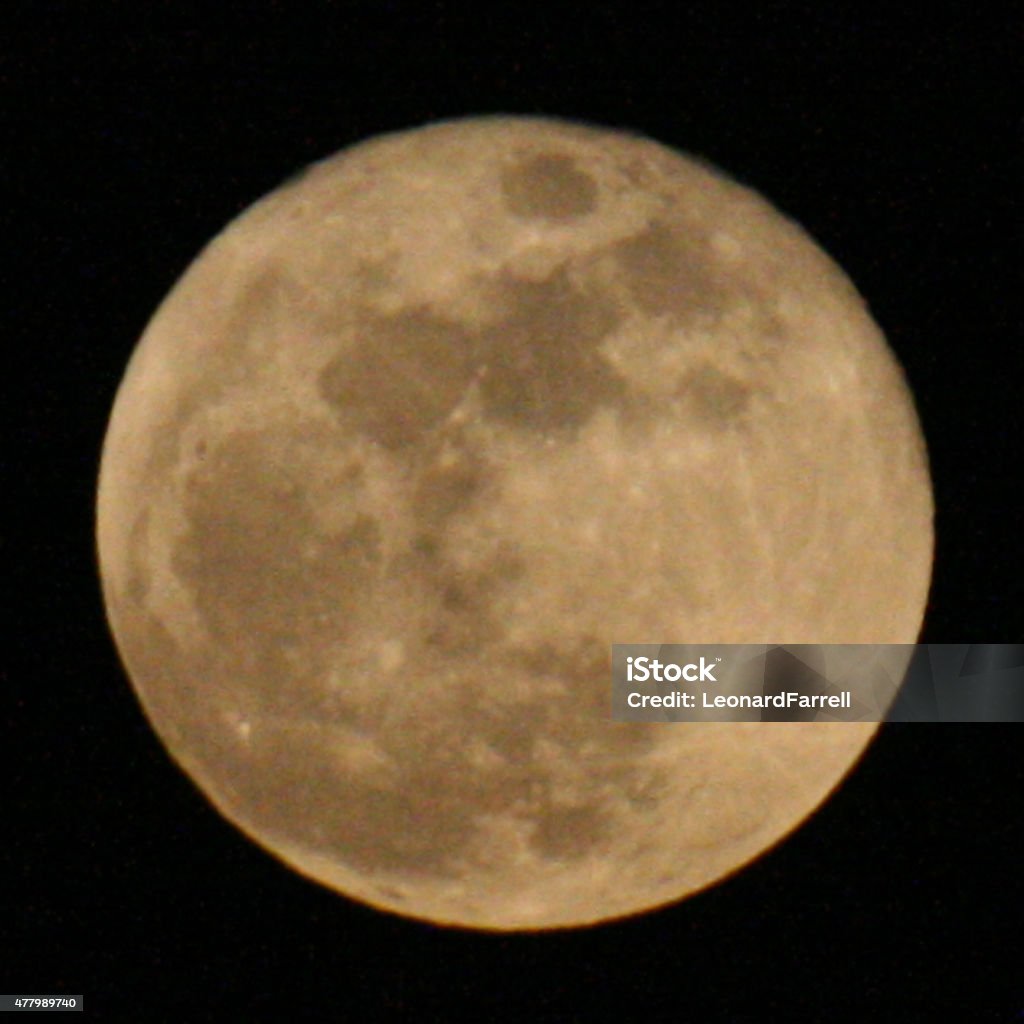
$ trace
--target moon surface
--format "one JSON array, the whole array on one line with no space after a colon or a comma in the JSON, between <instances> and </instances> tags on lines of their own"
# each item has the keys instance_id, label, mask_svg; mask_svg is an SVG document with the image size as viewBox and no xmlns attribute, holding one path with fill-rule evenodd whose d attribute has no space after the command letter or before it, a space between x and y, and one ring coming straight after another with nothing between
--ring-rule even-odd
<instances>
[{"instance_id":1,"label":"moon surface","mask_svg":"<svg viewBox=\"0 0 1024 1024\"><path fill-rule=\"evenodd\" d=\"M317 164L250 208L207 246L158 309L134 353L116 399L103 452L98 495L98 552L110 625L145 712L170 753L228 820L300 873L367 904L438 923L489 929L538 929L591 924L683 899L741 868L800 824L848 772L874 734L875 723L612 723L609 646L614 642L912 644L918 637L931 574L933 510L925 444L902 373L853 285L800 228L722 173L640 136L557 120L495 116L444 122L371 140Z\"/></svg>"}]
</instances>

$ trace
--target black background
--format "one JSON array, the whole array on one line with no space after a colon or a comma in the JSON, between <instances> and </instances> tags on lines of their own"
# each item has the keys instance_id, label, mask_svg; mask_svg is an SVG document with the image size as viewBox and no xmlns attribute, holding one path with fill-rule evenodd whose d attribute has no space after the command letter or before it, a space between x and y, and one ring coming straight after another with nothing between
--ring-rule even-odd
<instances>
[{"instance_id":1,"label":"black background","mask_svg":"<svg viewBox=\"0 0 1024 1024\"><path fill-rule=\"evenodd\" d=\"M105 625L93 548L93 506L101 442L118 381L149 316L200 248L234 216L306 163L369 136L448 116L497 112L551 114L631 129L711 159L800 221L854 279L907 370L930 447L938 513L936 574L922 639L939 643L1021 639L1019 504L1021 285L1020 208L1019 21L995 4L894 5L907 11L840 14L824 3L731 11L726 4L379 3L213 5L205 20L188 23L162 4L6 4L0 48L0 113L10 227L4 230L7 403L16 414L4 455L15 542L7 545L10 621L4 684L4 752L13 759L2 801L0 991L85 992L92 1016L130 1020L276 1019L407 1020L761 1020L892 1019L900 1008L945 1008L953 1019L1024 1020L1024 972L1021 797L1024 766L1020 726L888 725L832 800L792 838L735 878L672 909L594 929L532 936L484 935L417 924L347 902L285 870L223 822L166 756L136 704Z\"/></svg>"}]
</instances>

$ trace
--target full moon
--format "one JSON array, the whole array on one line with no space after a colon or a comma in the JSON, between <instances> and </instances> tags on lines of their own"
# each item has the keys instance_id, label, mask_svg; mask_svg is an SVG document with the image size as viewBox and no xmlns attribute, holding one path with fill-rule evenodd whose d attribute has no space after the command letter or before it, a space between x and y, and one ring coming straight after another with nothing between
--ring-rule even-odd
<instances>
[{"instance_id":1,"label":"full moon","mask_svg":"<svg viewBox=\"0 0 1024 1024\"><path fill-rule=\"evenodd\" d=\"M853 284L798 226L721 172L641 136L558 120L505 116L447 121L367 141L314 165L247 210L204 249L158 309L134 352L114 404L103 451L97 506L98 553L109 623L142 707L169 753L227 819L287 866L353 899L432 923L501 930L573 927L645 911L694 894L748 864L803 822L847 774L873 736L876 723L616 723L611 720L611 643L913 644L918 638L931 574L933 510L926 449L904 376Z\"/></svg>"}]
</instances>

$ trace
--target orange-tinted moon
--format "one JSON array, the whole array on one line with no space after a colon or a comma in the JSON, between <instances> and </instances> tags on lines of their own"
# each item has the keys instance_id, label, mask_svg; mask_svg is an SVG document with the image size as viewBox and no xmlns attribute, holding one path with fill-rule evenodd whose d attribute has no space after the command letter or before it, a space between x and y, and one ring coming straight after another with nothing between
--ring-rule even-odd
<instances>
[{"instance_id":1,"label":"orange-tinted moon","mask_svg":"<svg viewBox=\"0 0 1024 1024\"><path fill-rule=\"evenodd\" d=\"M752 192L706 166L641 137L558 121L504 117L447 122L373 140L329 158L252 207L204 249L157 312L139 344L117 396L103 453L98 500L98 546L110 624L144 709L169 752L230 821L299 872L364 902L430 921L495 929L566 927L638 912L694 893L750 861L806 819L860 756L876 725L787 723L614 724L610 719L611 643L912 643L918 637L932 564L932 499L923 438L902 373L852 284L804 233Z\"/></svg>"}]
</instances>

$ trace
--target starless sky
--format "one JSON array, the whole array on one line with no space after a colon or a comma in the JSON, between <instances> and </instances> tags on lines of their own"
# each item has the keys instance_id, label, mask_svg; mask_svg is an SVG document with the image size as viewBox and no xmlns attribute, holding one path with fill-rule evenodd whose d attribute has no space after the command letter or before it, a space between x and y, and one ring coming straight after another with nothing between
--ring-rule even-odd
<instances>
[{"instance_id":1,"label":"starless sky","mask_svg":"<svg viewBox=\"0 0 1024 1024\"><path fill-rule=\"evenodd\" d=\"M6 233L7 398L17 417L8 445L13 511L3 749L12 756L0 879L7 884L0 949L4 990L83 992L107 1016L183 1020L235 1013L256 1019L336 1014L365 1019L442 1019L474 1011L480 1019L671 1019L721 1006L765 1018L818 1019L834 999L876 1016L889 1005L994 1007L1007 1016L1022 1009L1019 941L1022 750L1018 728L905 726L885 728L849 782L805 829L742 876L662 914L579 934L535 938L485 937L436 930L346 903L285 871L223 823L165 756L133 698L104 622L91 538L99 448L116 387L147 318L197 252L228 220L303 165L368 136L453 115L499 112L550 114L639 130L673 147L706 156L797 219L854 280L907 372L930 449L937 508L937 567L923 640L1011 642L1021 634L1020 542L1013 511L1019 480L1019 116L1011 80L1012 22L996 5L842 15L823 5L766 8L751 18L713 7L596 4L569 9L387 3L334 5L316 25L281 5L258 5L234 26L172 24L159 6L93 5L78 14L13 3L0 46L0 124L9 179L6 209L25 223Z\"/></svg>"}]
</instances>

